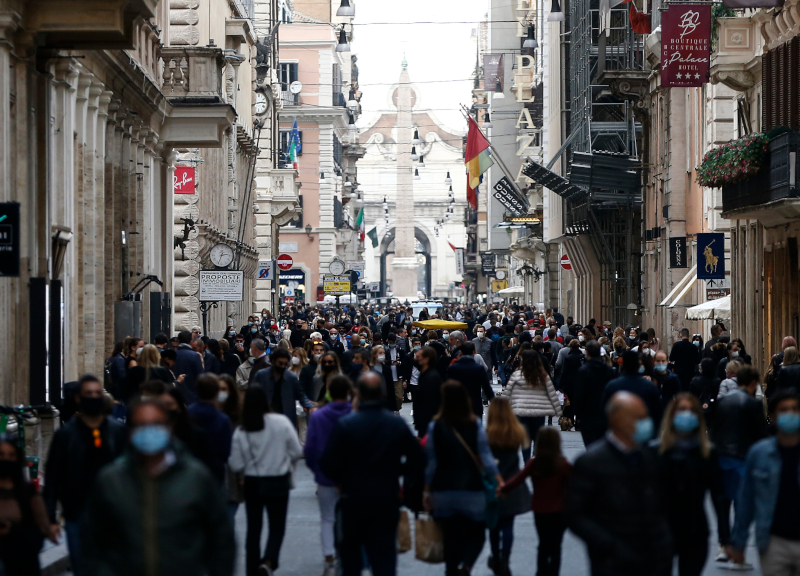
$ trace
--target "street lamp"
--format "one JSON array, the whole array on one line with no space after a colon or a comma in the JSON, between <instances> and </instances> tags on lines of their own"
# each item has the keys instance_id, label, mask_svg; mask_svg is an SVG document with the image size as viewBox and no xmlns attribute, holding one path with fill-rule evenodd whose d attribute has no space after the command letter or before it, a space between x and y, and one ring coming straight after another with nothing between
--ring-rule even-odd
<instances>
[{"instance_id":1,"label":"street lamp","mask_svg":"<svg viewBox=\"0 0 800 576\"><path fill-rule=\"evenodd\" d=\"M559 0L552 0L552 3L550 13L547 18L547 21L564 21L565 19L564 13L562 11L560 5Z\"/></svg>"},{"instance_id":2,"label":"street lamp","mask_svg":"<svg viewBox=\"0 0 800 576\"><path fill-rule=\"evenodd\" d=\"M411 140L412 145L415 145L422 144L422 140L420 139L418 129L415 128L414 135L412 141Z\"/></svg>"},{"instance_id":3,"label":"street lamp","mask_svg":"<svg viewBox=\"0 0 800 576\"><path fill-rule=\"evenodd\" d=\"M353 17L355 14L355 10L353 6L351 6L349 0L341 0L340 7L337 9L336 16L343 17Z\"/></svg>"},{"instance_id":4,"label":"street lamp","mask_svg":"<svg viewBox=\"0 0 800 576\"><path fill-rule=\"evenodd\" d=\"M445 185L452 185L452 179L450 175L450 173L448 170L445 181ZM451 189L452 191L452 186Z\"/></svg>"},{"instance_id":5,"label":"street lamp","mask_svg":"<svg viewBox=\"0 0 800 576\"><path fill-rule=\"evenodd\" d=\"M412 145L411 154L411 159L412 161L416 161L419 157L419 156L416 151L416 147Z\"/></svg>"},{"instance_id":6,"label":"street lamp","mask_svg":"<svg viewBox=\"0 0 800 576\"><path fill-rule=\"evenodd\" d=\"M339 39L338 43L336 47L336 52L350 52L351 50L347 40L345 31L343 26L339 34Z\"/></svg>"},{"instance_id":7,"label":"street lamp","mask_svg":"<svg viewBox=\"0 0 800 576\"><path fill-rule=\"evenodd\" d=\"M322 184L326 182L325 176L323 171L320 171L319 181L317 181L321 184Z\"/></svg>"},{"instance_id":8,"label":"street lamp","mask_svg":"<svg viewBox=\"0 0 800 576\"><path fill-rule=\"evenodd\" d=\"M492 128L493 126L490 117L490 113L487 111L485 115L483 124L483 128Z\"/></svg>"},{"instance_id":9,"label":"street lamp","mask_svg":"<svg viewBox=\"0 0 800 576\"><path fill-rule=\"evenodd\" d=\"M527 32L527 37L523 44L523 48L530 49L534 49L538 47L538 43L535 37L535 32L533 24L529 24Z\"/></svg>"},{"instance_id":10,"label":"street lamp","mask_svg":"<svg viewBox=\"0 0 800 576\"><path fill-rule=\"evenodd\" d=\"M418 168L425 168L425 165L423 155L420 154L419 157L419 161Z\"/></svg>"},{"instance_id":11,"label":"street lamp","mask_svg":"<svg viewBox=\"0 0 800 576\"><path fill-rule=\"evenodd\" d=\"M419 172L417 168L415 168L414 173L414 180L420 180L421 178L419 174Z\"/></svg>"}]
</instances>

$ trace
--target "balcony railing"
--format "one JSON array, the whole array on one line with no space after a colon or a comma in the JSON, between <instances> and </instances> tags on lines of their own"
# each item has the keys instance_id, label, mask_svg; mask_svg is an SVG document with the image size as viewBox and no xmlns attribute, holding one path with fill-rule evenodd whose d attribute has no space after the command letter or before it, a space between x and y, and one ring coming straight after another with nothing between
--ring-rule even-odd
<instances>
[{"instance_id":1,"label":"balcony railing","mask_svg":"<svg viewBox=\"0 0 800 576\"><path fill-rule=\"evenodd\" d=\"M186 48L164 47L161 52L164 65L162 90L165 96L171 99L209 103L224 101L222 90L222 72L225 62L222 51L216 48Z\"/></svg>"},{"instance_id":2,"label":"balcony railing","mask_svg":"<svg viewBox=\"0 0 800 576\"><path fill-rule=\"evenodd\" d=\"M281 91L281 98L283 106L294 106L299 105L299 94L288 91Z\"/></svg>"},{"instance_id":3,"label":"balcony railing","mask_svg":"<svg viewBox=\"0 0 800 576\"><path fill-rule=\"evenodd\" d=\"M800 134L793 132L788 132L774 138L769 142L769 150L760 170L751 178L722 188L723 212L745 208L769 203L777 200L800 197L800 190L797 182L798 170L800 166Z\"/></svg>"}]
</instances>

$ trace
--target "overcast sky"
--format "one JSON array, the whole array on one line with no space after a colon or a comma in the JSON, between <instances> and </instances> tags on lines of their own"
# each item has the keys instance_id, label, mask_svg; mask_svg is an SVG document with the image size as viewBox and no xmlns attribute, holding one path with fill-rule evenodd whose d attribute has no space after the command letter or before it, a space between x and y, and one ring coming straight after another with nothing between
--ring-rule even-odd
<instances>
[{"instance_id":1,"label":"overcast sky","mask_svg":"<svg viewBox=\"0 0 800 576\"><path fill-rule=\"evenodd\" d=\"M355 0L354 41L352 47L354 53L358 55L359 80L362 93L362 116L358 126L365 128L378 111L386 110L390 86L399 79L404 52L411 80L418 87L422 106L433 110L436 117L447 126L456 130L465 131L466 125L458 110L460 103L470 105L472 84L469 80L476 61L476 44L471 35L487 12L488 0ZM403 24L415 22L436 22L436 24ZM447 22L470 22L465 24L447 24ZM379 25L375 23L392 23Z\"/></svg>"}]
</instances>

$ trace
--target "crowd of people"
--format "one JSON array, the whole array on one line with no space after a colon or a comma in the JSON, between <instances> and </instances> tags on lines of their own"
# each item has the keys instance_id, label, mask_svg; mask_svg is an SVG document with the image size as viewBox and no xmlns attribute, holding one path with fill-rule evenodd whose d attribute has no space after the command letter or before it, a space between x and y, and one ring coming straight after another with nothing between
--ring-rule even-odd
<instances>
[{"instance_id":1,"label":"crowd of people","mask_svg":"<svg viewBox=\"0 0 800 576\"><path fill-rule=\"evenodd\" d=\"M397 563L397 533L401 507L433 517L441 530L445 576L470 575L489 535L489 567L497 576L509 576L516 516L532 511L538 538L537 575L559 575L563 534L568 528L586 543L593 576L670 575L676 562L680 576L700 576L708 556L709 523L703 503L709 495L717 517L718 564L736 571L754 568L743 555L753 523L763 576L800 574L800 360L796 341L789 335L761 378L741 340L730 338L724 324L714 324L708 341L685 329L670 347L652 331L590 320L584 327L555 309L477 304L418 310L406 305L284 308L276 318L265 309L240 328L228 326L220 339L208 338L198 326L173 338L160 334L151 344L133 336L115 346L102 378L87 375L65 387L61 426L50 445L41 497L23 477L24 463L12 438L0 437L0 557L9 575L38 573L37 553L45 537L55 542L65 531L73 574L187 574L230 575L236 562L233 520L242 502L247 522L244 562L247 576L268 575L279 570L293 475L302 458L317 483L322 576L395 575ZM579 432L587 450L571 463L561 449L562 430ZM263 512L268 518L266 548L262 547Z\"/></svg>"}]
</instances>

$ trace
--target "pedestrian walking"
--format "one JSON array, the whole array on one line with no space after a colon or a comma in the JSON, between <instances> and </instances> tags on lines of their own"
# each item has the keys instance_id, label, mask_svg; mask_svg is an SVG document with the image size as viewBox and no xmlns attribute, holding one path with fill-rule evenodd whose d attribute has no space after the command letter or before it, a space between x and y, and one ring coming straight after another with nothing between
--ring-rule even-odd
<instances>
[{"instance_id":1,"label":"pedestrian walking","mask_svg":"<svg viewBox=\"0 0 800 576\"><path fill-rule=\"evenodd\" d=\"M725 548L730 542L730 511L731 505L737 506L737 498L746 467L746 457L751 446L766 435L766 422L761 402L754 397L759 384L759 374L754 368L747 366L739 370L737 374L738 388L718 400L716 404L714 425L711 437L718 453L723 483L723 497L719 500L717 508L718 534L720 549L715 560L719 562L729 562ZM749 567L732 558L735 568L740 569Z\"/></svg>"},{"instance_id":2,"label":"pedestrian walking","mask_svg":"<svg viewBox=\"0 0 800 576\"><path fill-rule=\"evenodd\" d=\"M425 346L415 352L419 370L418 384L413 387L412 401L414 425L420 438L426 436L430 422L440 410L442 379L436 366L438 358L435 350L429 346Z\"/></svg>"},{"instance_id":3,"label":"pedestrian walking","mask_svg":"<svg viewBox=\"0 0 800 576\"><path fill-rule=\"evenodd\" d=\"M272 412L286 415L297 428L297 417L295 403L299 402L304 409L309 410L314 407L314 403L310 401L301 388L297 377L287 369L291 358L291 353L287 350L280 348L275 348L270 355L270 367L260 371L254 379L252 385L261 387L267 396Z\"/></svg>"},{"instance_id":4,"label":"pedestrian walking","mask_svg":"<svg viewBox=\"0 0 800 576\"><path fill-rule=\"evenodd\" d=\"M441 408L429 427L425 448L428 460L425 478L424 505L441 524L444 540L445 576L460 576L469 574L483 547L487 518L487 502L482 476L484 471L497 479L498 484L502 481L484 430L471 405L471 396L466 387L458 381L448 380L442 386Z\"/></svg>"},{"instance_id":5,"label":"pedestrian walking","mask_svg":"<svg viewBox=\"0 0 800 576\"><path fill-rule=\"evenodd\" d=\"M689 389L691 393L697 397L704 412L705 419L709 430L713 429L714 415L716 405L716 401L719 394L720 382L715 375L715 367L712 359L708 358L703 358L700 363L700 374L691 380Z\"/></svg>"},{"instance_id":6,"label":"pedestrian walking","mask_svg":"<svg viewBox=\"0 0 800 576\"><path fill-rule=\"evenodd\" d=\"M718 400L733 391L738 389L737 376L738 371L745 365L737 359L726 363L724 369L724 374L725 378L721 381L717 398ZM719 365L714 373L719 379Z\"/></svg>"},{"instance_id":7,"label":"pedestrian walking","mask_svg":"<svg viewBox=\"0 0 800 576\"><path fill-rule=\"evenodd\" d=\"M776 390L787 389L791 388L800 389L800 356L797 348L793 346L789 346L783 350L783 358L780 369L778 373L775 386Z\"/></svg>"},{"instance_id":8,"label":"pedestrian walking","mask_svg":"<svg viewBox=\"0 0 800 576\"><path fill-rule=\"evenodd\" d=\"M607 426L603 401L603 393L606 385L615 378L614 369L604 361L599 342L588 342L585 347L587 361L579 369L570 401L576 416L580 422L580 432L586 447L603 437Z\"/></svg>"},{"instance_id":9,"label":"pedestrian walking","mask_svg":"<svg viewBox=\"0 0 800 576\"><path fill-rule=\"evenodd\" d=\"M139 386L144 382L150 380L159 380L169 385L174 381L171 373L160 365L161 361L161 355L156 347L152 343L142 347L142 350L137 358L136 366L131 367L127 372L123 385L120 390L121 396L116 399L128 405L132 399L138 395L139 391Z\"/></svg>"},{"instance_id":10,"label":"pedestrian walking","mask_svg":"<svg viewBox=\"0 0 800 576\"><path fill-rule=\"evenodd\" d=\"M317 484L317 497L321 515L320 534L325 565L322 576L336 576L334 528L336 504L339 498L335 483L322 473L319 463L334 426L341 418L351 413L352 409L350 398L352 394L352 384L346 376L338 375L332 378L328 388L330 402L310 417L304 452L306 464L313 473Z\"/></svg>"},{"instance_id":11,"label":"pedestrian walking","mask_svg":"<svg viewBox=\"0 0 800 576\"><path fill-rule=\"evenodd\" d=\"M179 346L176 350L176 360L172 371L178 376L184 375L183 381L178 383L178 387L181 391L187 402L191 403L197 400L196 384L198 376L204 371L200 357L191 346L192 336L190 331L181 331L178 335Z\"/></svg>"},{"instance_id":12,"label":"pedestrian walking","mask_svg":"<svg viewBox=\"0 0 800 576\"><path fill-rule=\"evenodd\" d=\"M375 372L367 372L358 380L356 399L358 411L343 417L334 425L319 462L319 470L338 486L340 496L336 521L342 576L360 576L363 568L362 553L366 554L373 576L394 576L396 572L396 541L399 516L400 497L398 481L402 475L405 482L417 476L424 466L424 453L404 421L385 409L385 384Z\"/></svg>"},{"instance_id":13,"label":"pedestrian walking","mask_svg":"<svg viewBox=\"0 0 800 576\"><path fill-rule=\"evenodd\" d=\"M308 365L309 362L308 357L304 350L302 348L298 348L291 351L292 356L289 370L299 378L304 367Z\"/></svg>"},{"instance_id":14,"label":"pedestrian walking","mask_svg":"<svg viewBox=\"0 0 800 576\"><path fill-rule=\"evenodd\" d=\"M680 332L680 339L673 346L669 355L669 361L673 363L675 374L680 378L682 391L689 391L691 381L697 372L697 369L700 362L700 352L699 347L694 345L690 340L690 331L686 328L682 328Z\"/></svg>"},{"instance_id":15,"label":"pedestrian walking","mask_svg":"<svg viewBox=\"0 0 800 576\"><path fill-rule=\"evenodd\" d=\"M80 539L80 523L85 511L87 499L92 492L99 471L122 454L127 444L125 428L115 420L107 417L104 410L103 386L94 376L85 375L79 381L77 400L78 413L55 432L50 448L45 471L44 497L49 518L55 532L60 531L56 511L60 502L72 570L75 576L88 574L83 567Z\"/></svg>"},{"instance_id":16,"label":"pedestrian walking","mask_svg":"<svg viewBox=\"0 0 800 576\"><path fill-rule=\"evenodd\" d=\"M4 434L0 434L0 563L4 576L37 576L40 572L39 554L45 536L54 544L58 543L59 528L50 524L44 501L31 483L27 481L23 473L27 463L16 436Z\"/></svg>"},{"instance_id":17,"label":"pedestrian walking","mask_svg":"<svg viewBox=\"0 0 800 576\"><path fill-rule=\"evenodd\" d=\"M402 407L404 396L404 391L407 386L407 382L403 379L403 370L407 362L405 353L397 346L397 338L395 332L390 332L386 337L386 372L384 376L387 380L391 380L397 404L398 412Z\"/></svg>"},{"instance_id":18,"label":"pedestrian walking","mask_svg":"<svg viewBox=\"0 0 800 576\"><path fill-rule=\"evenodd\" d=\"M717 458L708 437L703 412L697 397L687 392L681 392L675 396L665 410L660 437L652 446L658 453L658 466L661 489L672 537L674 554L678 557L679 576L700 576L707 558L709 529L705 511L705 498L708 493L716 504L722 496L722 486Z\"/></svg>"},{"instance_id":19,"label":"pedestrian walking","mask_svg":"<svg viewBox=\"0 0 800 576\"><path fill-rule=\"evenodd\" d=\"M653 374L652 378L654 383L658 389L661 402L662 409L666 409L669 404L677 393L681 392L681 382L679 377L669 369L669 362L666 352L662 351L657 351L654 357Z\"/></svg>"},{"instance_id":20,"label":"pedestrian walking","mask_svg":"<svg viewBox=\"0 0 800 576\"><path fill-rule=\"evenodd\" d=\"M507 398L498 396L491 404L488 411L486 434L500 474L505 482L520 472L519 461L520 450L528 448L531 441L525 429L515 415ZM531 493L523 482L513 490L508 490L498 503L498 518L496 526L490 529L489 534L491 550L491 555L488 560L488 566L498 576L510 576L509 564L514 538L514 524L515 516L529 511L531 504Z\"/></svg>"},{"instance_id":21,"label":"pedestrian walking","mask_svg":"<svg viewBox=\"0 0 800 576\"><path fill-rule=\"evenodd\" d=\"M248 385L251 385L259 371L266 369L270 366L270 360L268 347L266 342L260 338L253 338L250 342L250 357L253 358L249 375Z\"/></svg>"},{"instance_id":22,"label":"pedestrian walking","mask_svg":"<svg viewBox=\"0 0 800 576\"><path fill-rule=\"evenodd\" d=\"M660 429L662 409L659 391L653 383L644 376L646 369L639 354L630 350L623 353L622 358L621 375L608 383L603 394L603 404L605 408L614 393L621 391L628 391L640 397L647 408L649 416L653 419L654 429Z\"/></svg>"},{"instance_id":23,"label":"pedestrian walking","mask_svg":"<svg viewBox=\"0 0 800 576\"><path fill-rule=\"evenodd\" d=\"M534 456L528 461L523 469L501 486L501 494L506 494L522 486L526 478L531 478L534 490L531 505L539 541L537 560L537 576L558 576L560 569L562 540L566 525L564 514L565 500L568 481L572 471L572 466L564 457L561 450L561 437L557 429L545 427L539 430L536 437Z\"/></svg>"},{"instance_id":24,"label":"pedestrian walking","mask_svg":"<svg viewBox=\"0 0 800 576\"><path fill-rule=\"evenodd\" d=\"M492 340L486 337L486 330L481 326L475 330L476 337L471 340L476 349L476 353L480 355L487 367L487 375L490 381L492 380L492 372L495 365L492 353Z\"/></svg>"},{"instance_id":25,"label":"pedestrian walking","mask_svg":"<svg viewBox=\"0 0 800 576\"><path fill-rule=\"evenodd\" d=\"M509 397L512 410L526 430L529 438L535 438L539 429L544 425L546 417L551 416L561 417L562 408L554 386L542 364L541 357L538 353L532 350L525 350L521 356L521 367L511 375L509 382L504 394ZM523 450L523 456L526 462L530 459L534 450L530 447Z\"/></svg>"},{"instance_id":26,"label":"pedestrian walking","mask_svg":"<svg viewBox=\"0 0 800 576\"><path fill-rule=\"evenodd\" d=\"M129 576L141 574L205 574L209 576L228 576L233 572L235 555L233 527L228 517L223 496L215 479L201 463L188 454L182 446L172 441L168 413L163 405L153 401L146 401L132 407L128 420L132 448L100 471L88 501L81 529L83 561L82 573L115 576Z\"/></svg>"},{"instance_id":27,"label":"pedestrian walking","mask_svg":"<svg viewBox=\"0 0 800 576\"><path fill-rule=\"evenodd\" d=\"M486 370L476 363L474 356L475 352L475 345L471 342L464 342L459 348L460 356L447 370L447 380L454 380L461 383L467 391L471 401L471 407L475 415L479 417L483 415L483 403L481 393L485 395L487 401L495 397L491 387Z\"/></svg>"},{"instance_id":28,"label":"pedestrian walking","mask_svg":"<svg viewBox=\"0 0 800 576\"><path fill-rule=\"evenodd\" d=\"M314 402L321 403L327 401L328 387L333 378L342 374L339 363L338 357L333 351L324 353L318 364L317 372L314 377L313 384L313 395Z\"/></svg>"},{"instance_id":29,"label":"pedestrian walking","mask_svg":"<svg viewBox=\"0 0 800 576\"><path fill-rule=\"evenodd\" d=\"M218 408L218 402L222 403L227 399L227 394L222 402L220 402L220 386L217 377L210 373L204 373L198 378L197 385L198 401L188 405L188 415L191 422L204 431L209 442L211 469L220 486L225 482L225 465L230 455L231 448L232 428L230 418Z\"/></svg>"},{"instance_id":30,"label":"pedestrian walking","mask_svg":"<svg viewBox=\"0 0 800 576\"><path fill-rule=\"evenodd\" d=\"M755 537L760 556L763 576L787 576L800 573L800 399L796 389L787 388L778 390L770 402L770 417L776 424L776 435L759 441L750 448L747 455L739 501L737 505L735 523L727 553L734 562L744 564L744 552L749 536L751 524L755 523Z\"/></svg>"},{"instance_id":31,"label":"pedestrian walking","mask_svg":"<svg viewBox=\"0 0 800 576\"><path fill-rule=\"evenodd\" d=\"M655 454L643 449L652 437L654 428L645 403L637 394L618 390L609 400L607 407L609 431L605 438L591 445L583 455L577 459L567 491L565 513L568 527L587 544L592 576L668 576L672 571L672 548L670 532L660 499L658 470Z\"/></svg>"},{"instance_id":32,"label":"pedestrian walking","mask_svg":"<svg viewBox=\"0 0 800 576\"><path fill-rule=\"evenodd\" d=\"M246 556L247 576L269 575L279 567L279 556L285 532L292 468L303 454L294 425L282 414L272 412L264 388L254 387L246 391L242 419L242 426L234 432L230 458L228 462L232 471L244 473L244 498L247 517ZM269 531L265 553L261 555L261 537L264 509L268 515Z\"/></svg>"}]
</instances>

